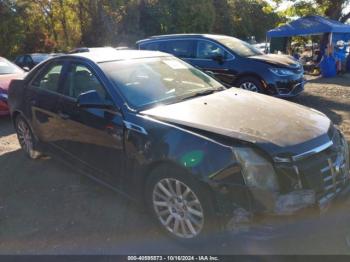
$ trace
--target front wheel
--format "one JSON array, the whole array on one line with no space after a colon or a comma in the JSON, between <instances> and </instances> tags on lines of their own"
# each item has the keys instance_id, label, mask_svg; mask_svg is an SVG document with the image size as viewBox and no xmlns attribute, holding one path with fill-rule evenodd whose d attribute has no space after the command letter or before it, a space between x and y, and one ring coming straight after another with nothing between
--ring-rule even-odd
<instances>
[{"instance_id":1,"label":"front wheel","mask_svg":"<svg viewBox=\"0 0 350 262\"><path fill-rule=\"evenodd\" d=\"M18 116L15 121L16 125L16 130L18 139L21 146L29 158L34 159L40 158L41 154L37 149L37 141L33 135L33 134L29 126L22 116Z\"/></svg>"},{"instance_id":2,"label":"front wheel","mask_svg":"<svg viewBox=\"0 0 350 262\"><path fill-rule=\"evenodd\" d=\"M147 186L146 194L148 206L164 232L183 243L195 243L208 238L214 231L213 229L219 224L215 220L214 210L210 197L210 192L206 192L206 189L201 186L197 181L183 174L183 171L173 168L161 167L154 171Z\"/></svg>"},{"instance_id":3,"label":"front wheel","mask_svg":"<svg viewBox=\"0 0 350 262\"><path fill-rule=\"evenodd\" d=\"M242 89L258 93L263 93L263 87L261 83L258 78L252 77L244 77L238 81L238 85L237 86Z\"/></svg>"}]
</instances>

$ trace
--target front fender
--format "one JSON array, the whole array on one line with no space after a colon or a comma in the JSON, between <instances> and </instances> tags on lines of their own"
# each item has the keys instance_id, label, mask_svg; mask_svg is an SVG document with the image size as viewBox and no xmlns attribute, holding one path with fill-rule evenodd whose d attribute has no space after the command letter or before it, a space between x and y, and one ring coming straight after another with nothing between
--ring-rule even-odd
<instances>
[{"instance_id":1,"label":"front fender","mask_svg":"<svg viewBox=\"0 0 350 262\"><path fill-rule=\"evenodd\" d=\"M233 156L231 147L206 137L180 127L151 118L142 116L136 116L129 120L136 125L142 127L144 131L140 132L126 128L125 135L125 149L128 161L128 171L127 172L129 179L131 174L135 185L141 183L140 188L145 182L145 180L151 171L157 164L164 163L180 166L197 179L206 183L213 183L214 176L221 171L226 169L235 164L235 160Z\"/></svg>"}]
</instances>

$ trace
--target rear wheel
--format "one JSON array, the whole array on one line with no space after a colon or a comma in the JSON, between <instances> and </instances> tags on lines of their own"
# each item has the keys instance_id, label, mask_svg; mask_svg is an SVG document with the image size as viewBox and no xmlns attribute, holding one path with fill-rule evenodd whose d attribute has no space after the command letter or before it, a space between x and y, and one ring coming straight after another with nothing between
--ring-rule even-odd
<instances>
[{"instance_id":1,"label":"rear wheel","mask_svg":"<svg viewBox=\"0 0 350 262\"><path fill-rule=\"evenodd\" d=\"M37 141L33 135L33 134L29 126L22 116L17 116L15 121L16 125L16 130L18 139L21 146L29 158L34 159L40 158L41 154L37 148Z\"/></svg>"},{"instance_id":2,"label":"rear wheel","mask_svg":"<svg viewBox=\"0 0 350 262\"><path fill-rule=\"evenodd\" d=\"M238 81L238 87L242 89L250 91L259 93L263 93L263 88L262 84L259 79L258 79L254 77L244 77Z\"/></svg>"},{"instance_id":3,"label":"rear wheel","mask_svg":"<svg viewBox=\"0 0 350 262\"><path fill-rule=\"evenodd\" d=\"M184 243L197 243L204 240L209 236L216 232L214 230L218 224L215 220L215 213L210 197L211 193L196 181L184 173L184 171L178 168L162 166L158 168L152 173L146 189L146 194L148 206L164 232L170 236Z\"/></svg>"}]
</instances>

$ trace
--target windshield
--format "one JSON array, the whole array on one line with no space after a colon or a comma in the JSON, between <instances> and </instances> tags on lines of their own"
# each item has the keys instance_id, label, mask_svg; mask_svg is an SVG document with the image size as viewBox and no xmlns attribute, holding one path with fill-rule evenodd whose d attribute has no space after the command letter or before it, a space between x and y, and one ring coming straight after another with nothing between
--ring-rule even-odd
<instances>
[{"instance_id":1,"label":"windshield","mask_svg":"<svg viewBox=\"0 0 350 262\"><path fill-rule=\"evenodd\" d=\"M0 58L0 75L5 74L11 74L22 73L23 71L18 67L7 60L3 58Z\"/></svg>"},{"instance_id":2,"label":"windshield","mask_svg":"<svg viewBox=\"0 0 350 262\"><path fill-rule=\"evenodd\" d=\"M221 38L216 39L216 40L225 46L230 49L239 56L246 57L258 55L262 55L264 54L260 50L244 41L231 37L223 37Z\"/></svg>"},{"instance_id":3,"label":"windshield","mask_svg":"<svg viewBox=\"0 0 350 262\"><path fill-rule=\"evenodd\" d=\"M99 64L104 71L117 86L126 100L131 107L138 109L148 106L161 103L172 103L186 98L203 91L215 91L220 89L222 85L205 74L184 62L174 57L156 57L158 58L135 59L133 60L108 62Z\"/></svg>"}]
</instances>

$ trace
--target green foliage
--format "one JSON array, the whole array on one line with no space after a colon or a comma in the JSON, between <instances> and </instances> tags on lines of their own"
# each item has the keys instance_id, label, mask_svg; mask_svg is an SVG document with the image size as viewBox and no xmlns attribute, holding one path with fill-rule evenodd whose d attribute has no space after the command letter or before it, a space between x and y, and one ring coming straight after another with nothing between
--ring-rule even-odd
<instances>
[{"instance_id":1,"label":"green foliage","mask_svg":"<svg viewBox=\"0 0 350 262\"><path fill-rule=\"evenodd\" d=\"M7 56L11 57L21 49L20 43L25 38L24 33L24 25L23 21L18 14L23 11L21 9L15 10L15 5L10 1L0 1L0 56Z\"/></svg>"},{"instance_id":2,"label":"green foliage","mask_svg":"<svg viewBox=\"0 0 350 262\"><path fill-rule=\"evenodd\" d=\"M320 8L316 8L316 6L312 3L308 1L300 1L296 3L289 8L284 11L284 15L288 17L292 17L296 16L300 17L308 15L315 15L317 14L322 15L324 12L324 10Z\"/></svg>"},{"instance_id":3,"label":"green foliage","mask_svg":"<svg viewBox=\"0 0 350 262\"><path fill-rule=\"evenodd\" d=\"M154 1L150 0L148 1L143 1L143 4L141 12L142 19L141 20L143 30L146 35L177 33L183 33L198 32L196 33L210 32L214 23L215 15L214 7L212 1L208 0L199 0L190 2L187 0L170 0Z\"/></svg>"},{"instance_id":4,"label":"green foliage","mask_svg":"<svg viewBox=\"0 0 350 262\"><path fill-rule=\"evenodd\" d=\"M233 18L233 14L236 10L233 9L230 5L227 0L214 0L213 2L215 10L215 21L213 27L213 32L220 34L231 35L235 35L235 28Z\"/></svg>"},{"instance_id":5,"label":"green foliage","mask_svg":"<svg viewBox=\"0 0 350 262\"><path fill-rule=\"evenodd\" d=\"M350 4L350 0L289 0L295 3L286 10L279 15L292 17L297 16L302 16L316 14L326 16L332 19L338 20L342 22L346 22L350 17L350 12L346 9ZM278 5L283 2L280 0L272 0Z\"/></svg>"},{"instance_id":6,"label":"green foliage","mask_svg":"<svg viewBox=\"0 0 350 262\"><path fill-rule=\"evenodd\" d=\"M266 31L282 20L265 1L259 0L148 0L0 0L0 55L11 57L23 52L49 52L58 51L63 52L79 46L87 46L126 45L131 46L137 40L150 35L180 33L218 33L230 35L245 39L249 36L255 35L258 41L264 40Z\"/></svg>"},{"instance_id":7,"label":"green foliage","mask_svg":"<svg viewBox=\"0 0 350 262\"><path fill-rule=\"evenodd\" d=\"M258 41L262 41L265 40L266 31L274 27L280 20L279 16L273 12L271 8L267 3L263 1L245 0L229 0L230 10L233 10L233 17L234 31L236 36L240 38L244 39L248 36L255 36Z\"/></svg>"}]
</instances>

